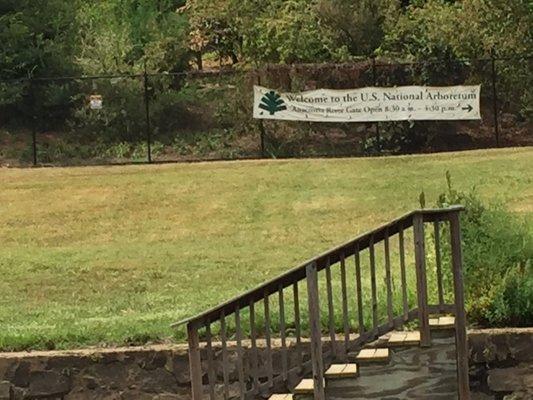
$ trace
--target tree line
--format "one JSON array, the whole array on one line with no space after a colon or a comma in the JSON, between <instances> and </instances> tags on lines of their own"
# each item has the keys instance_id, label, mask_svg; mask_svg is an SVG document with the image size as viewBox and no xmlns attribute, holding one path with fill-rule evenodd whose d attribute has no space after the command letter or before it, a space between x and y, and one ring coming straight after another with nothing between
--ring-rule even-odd
<instances>
[{"instance_id":1,"label":"tree line","mask_svg":"<svg viewBox=\"0 0 533 400\"><path fill-rule=\"evenodd\" d=\"M28 158L28 143L16 144L21 140L27 141L28 131L51 132L52 142L49 147L42 137L38 149L45 160L82 154L91 158L95 153L119 157L145 153L145 149L131 144L144 142L147 131L143 101L150 101L151 133L159 142L159 149L171 149L172 154L194 153L201 157L215 150L228 152L232 158L242 135L254 135L248 102L249 87L244 87L242 74L232 81L194 82L171 76L152 77L147 87L141 80L39 81L27 78L74 76L120 75L167 72L180 74L190 70L232 67L238 71L248 71L267 65L284 66L307 63L353 63L373 57L409 62L441 60L440 64L405 72L396 79L392 70L381 70L383 84L395 85L406 74L422 84L475 81L486 83L490 73L490 63L476 67L467 60L493 57L514 59L498 65L498 90L501 106L511 110L521 123L530 119L533 112L531 59L515 57L533 53L533 8L529 0L218 0L0 0L0 144L0 158ZM88 94L103 94L104 108L96 113L88 109ZM285 148L292 127L281 126L274 130L281 135L273 155ZM412 139L411 127L407 127L392 136ZM315 129L297 128L297 137L307 138ZM254 153L256 149L246 149L243 154ZM294 150L282 150L290 156ZM394 139L391 148L398 148Z\"/></svg>"},{"instance_id":2,"label":"tree line","mask_svg":"<svg viewBox=\"0 0 533 400\"><path fill-rule=\"evenodd\" d=\"M145 61L151 71L184 71L194 65L201 68L207 59L226 60L234 64L257 65L265 63L345 62L362 57L385 55L408 59L445 59L486 57L490 55L509 56L531 52L532 44L533 9L529 0L271 0L267 1L249 0L100 0L94 1L70 0L1 0L0 5L0 67L2 79L32 76L49 76L117 72L121 73L142 71Z\"/></svg>"}]
</instances>

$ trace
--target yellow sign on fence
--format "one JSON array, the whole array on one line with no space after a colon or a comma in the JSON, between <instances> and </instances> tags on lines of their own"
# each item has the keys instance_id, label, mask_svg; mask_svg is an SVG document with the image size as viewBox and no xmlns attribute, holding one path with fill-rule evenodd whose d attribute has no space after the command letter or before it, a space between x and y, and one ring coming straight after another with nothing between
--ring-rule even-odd
<instances>
[{"instance_id":1,"label":"yellow sign on fence","mask_svg":"<svg viewBox=\"0 0 533 400\"><path fill-rule=\"evenodd\" d=\"M91 95L89 99L89 104L91 109L95 110L102 109L103 104L103 100L101 95Z\"/></svg>"}]
</instances>

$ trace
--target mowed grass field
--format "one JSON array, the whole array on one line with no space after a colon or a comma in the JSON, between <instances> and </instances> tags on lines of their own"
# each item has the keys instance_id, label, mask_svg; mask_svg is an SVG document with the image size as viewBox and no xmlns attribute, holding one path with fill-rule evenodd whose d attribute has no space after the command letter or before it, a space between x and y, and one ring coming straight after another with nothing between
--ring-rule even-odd
<instances>
[{"instance_id":1,"label":"mowed grass field","mask_svg":"<svg viewBox=\"0 0 533 400\"><path fill-rule=\"evenodd\" d=\"M425 192L427 206L433 206L438 194L446 190L445 172L449 169L456 189L467 190L475 186L483 199L504 201L510 209L528 216L533 216L533 148L522 148L381 158L222 162L188 164L37 169L0 169L0 349L5 350L47 348L70 348L90 345L138 343L182 337L169 327L172 322L199 312L242 292L331 247L419 206L419 192Z\"/></svg>"}]
</instances>

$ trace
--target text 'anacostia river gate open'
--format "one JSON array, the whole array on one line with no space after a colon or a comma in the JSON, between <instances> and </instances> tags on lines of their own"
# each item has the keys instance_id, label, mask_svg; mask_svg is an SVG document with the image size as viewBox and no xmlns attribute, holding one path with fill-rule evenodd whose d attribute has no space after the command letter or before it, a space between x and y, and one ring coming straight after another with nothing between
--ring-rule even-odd
<instances>
[{"instance_id":1,"label":"text 'anacostia river gate open'","mask_svg":"<svg viewBox=\"0 0 533 400\"><path fill-rule=\"evenodd\" d=\"M369 87L357 89L341 90L322 89L297 93L280 93L274 90L254 85L254 118L263 119L327 122L359 122L382 121L421 120L473 120L480 119L480 85L468 86L429 87L421 86L407 86L386 88L376 87Z\"/></svg>"}]
</instances>

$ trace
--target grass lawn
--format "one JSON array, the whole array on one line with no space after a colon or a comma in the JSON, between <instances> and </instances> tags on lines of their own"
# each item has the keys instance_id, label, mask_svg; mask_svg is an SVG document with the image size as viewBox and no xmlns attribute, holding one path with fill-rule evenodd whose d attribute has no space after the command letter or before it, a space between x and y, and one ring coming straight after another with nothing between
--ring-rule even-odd
<instances>
[{"instance_id":1,"label":"grass lawn","mask_svg":"<svg viewBox=\"0 0 533 400\"><path fill-rule=\"evenodd\" d=\"M136 343L181 336L169 328L171 322L197 313L268 279L312 256L418 206L419 193L424 190L428 207L446 187L445 172L449 170L457 190L476 187L484 199L505 201L510 209L528 216L533 216L533 148L522 148L381 158L227 162L141 166L37 169L0 169L0 327L0 348L4 350L31 348L70 348L88 345Z\"/></svg>"}]
</instances>

